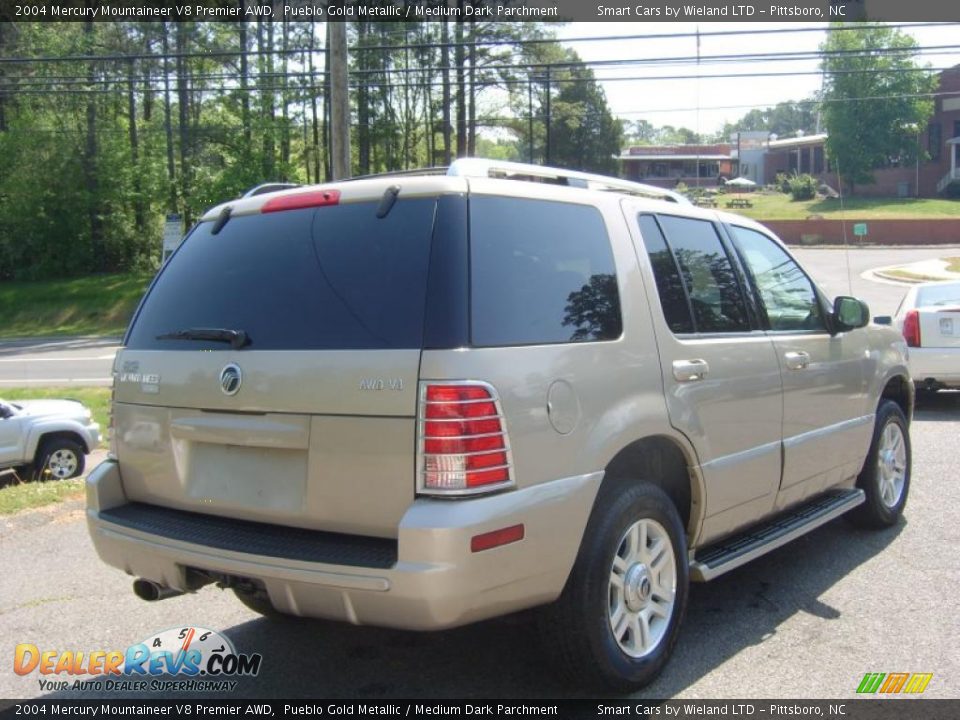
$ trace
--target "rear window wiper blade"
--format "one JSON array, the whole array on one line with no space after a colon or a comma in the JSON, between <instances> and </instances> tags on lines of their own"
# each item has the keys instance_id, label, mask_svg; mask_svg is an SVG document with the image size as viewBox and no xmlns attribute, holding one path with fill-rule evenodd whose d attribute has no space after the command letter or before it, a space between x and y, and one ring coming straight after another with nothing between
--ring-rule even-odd
<instances>
[{"instance_id":1,"label":"rear window wiper blade","mask_svg":"<svg viewBox=\"0 0 960 720\"><path fill-rule=\"evenodd\" d=\"M245 331L225 328L188 328L155 336L157 340L202 340L228 343L236 350L250 344L250 338Z\"/></svg>"}]
</instances>

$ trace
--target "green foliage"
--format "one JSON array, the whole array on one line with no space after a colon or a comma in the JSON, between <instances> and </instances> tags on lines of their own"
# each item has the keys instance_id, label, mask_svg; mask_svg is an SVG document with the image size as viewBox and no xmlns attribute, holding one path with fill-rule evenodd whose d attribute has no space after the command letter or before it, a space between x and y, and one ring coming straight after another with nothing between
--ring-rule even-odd
<instances>
[{"instance_id":1,"label":"green foliage","mask_svg":"<svg viewBox=\"0 0 960 720\"><path fill-rule=\"evenodd\" d=\"M122 335L151 278L148 274L102 275L37 282L0 282L0 338L28 336L77 335Z\"/></svg>"},{"instance_id":2,"label":"green foliage","mask_svg":"<svg viewBox=\"0 0 960 720\"><path fill-rule=\"evenodd\" d=\"M795 135L797 131L802 131L806 134L815 133L817 126L817 100L813 98L800 102L783 102L769 108L752 109L734 123L726 123L721 136L726 139L732 133L739 131L766 131L782 137Z\"/></svg>"},{"instance_id":3,"label":"green foliage","mask_svg":"<svg viewBox=\"0 0 960 720\"><path fill-rule=\"evenodd\" d=\"M313 183L327 181L329 99L324 83L324 24L311 22L117 22L107 23L0 23L0 54L25 60L0 66L0 281L24 281L153 270L159 255L164 215L177 211L189 225L211 205L233 198L268 180ZM590 70L552 39L553 23L406 23L362 21L348 24L354 172L358 174L440 165L450 156L483 155L513 160L544 159L546 128L551 127L551 163L615 174L622 132ZM544 63L556 63L548 85L541 77ZM533 45L519 42L533 38L546 41ZM524 60L542 63L533 69Z\"/></svg>"},{"instance_id":4,"label":"green foliage","mask_svg":"<svg viewBox=\"0 0 960 720\"><path fill-rule=\"evenodd\" d=\"M790 187L791 176L785 173L776 173L774 185L783 193L788 195L791 191L791 185Z\"/></svg>"},{"instance_id":5,"label":"green foliage","mask_svg":"<svg viewBox=\"0 0 960 720\"><path fill-rule=\"evenodd\" d=\"M613 175L617 173L619 165L616 159L621 147L621 125L613 117L608 107L603 89L595 82L592 70L582 65L572 65L569 70L570 78L575 81L564 83L552 106L551 124L553 133L551 163L558 166ZM572 50L568 53L572 62L579 62L578 56Z\"/></svg>"},{"instance_id":6,"label":"green foliage","mask_svg":"<svg viewBox=\"0 0 960 720\"><path fill-rule=\"evenodd\" d=\"M873 169L898 164L910 165L916 160L917 134L933 114L933 98L924 95L935 91L938 79L932 73L919 71L915 61L916 41L904 32L889 26L868 25L841 32L831 32L821 47L823 54L822 67L826 77L824 119L828 133L827 150L847 186L847 195L853 195L856 184L873 183Z\"/></svg>"},{"instance_id":7,"label":"green foliage","mask_svg":"<svg viewBox=\"0 0 960 720\"><path fill-rule=\"evenodd\" d=\"M809 174L802 174L791 177L788 182L789 189L789 193L794 201L801 201L814 199L816 197L817 185L817 180Z\"/></svg>"}]
</instances>

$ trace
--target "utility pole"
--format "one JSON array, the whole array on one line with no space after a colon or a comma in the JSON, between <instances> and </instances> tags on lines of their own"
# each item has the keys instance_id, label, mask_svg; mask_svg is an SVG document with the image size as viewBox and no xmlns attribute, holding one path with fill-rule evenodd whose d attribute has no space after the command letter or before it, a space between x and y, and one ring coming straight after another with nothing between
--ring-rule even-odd
<instances>
[{"instance_id":1,"label":"utility pole","mask_svg":"<svg viewBox=\"0 0 960 720\"><path fill-rule=\"evenodd\" d=\"M544 164L549 165L551 161L551 70L551 66L547 64L545 79L546 87L545 110L545 129L546 133L545 138L545 155Z\"/></svg>"},{"instance_id":2,"label":"utility pole","mask_svg":"<svg viewBox=\"0 0 960 720\"><path fill-rule=\"evenodd\" d=\"M350 140L347 53L346 34L347 22L328 22L328 44L330 49L331 105L331 136L332 180L350 178Z\"/></svg>"}]
</instances>

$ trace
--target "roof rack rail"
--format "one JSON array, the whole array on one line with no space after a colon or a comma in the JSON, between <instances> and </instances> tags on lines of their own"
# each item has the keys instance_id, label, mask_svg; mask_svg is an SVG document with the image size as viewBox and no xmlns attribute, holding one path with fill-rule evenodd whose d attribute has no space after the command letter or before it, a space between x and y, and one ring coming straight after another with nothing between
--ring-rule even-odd
<instances>
[{"instance_id":1,"label":"roof rack rail","mask_svg":"<svg viewBox=\"0 0 960 720\"><path fill-rule=\"evenodd\" d=\"M350 181L398 176L444 175L448 174L448 167L444 166L435 166L426 168L389 171L345 178L344 181Z\"/></svg>"},{"instance_id":2,"label":"roof rack rail","mask_svg":"<svg viewBox=\"0 0 960 720\"><path fill-rule=\"evenodd\" d=\"M691 204L689 200L679 193L667 189L606 176L564 169L521 163L475 158L462 158L454 161L447 171L448 175L466 177L497 177L509 179L518 179L523 176L553 181L558 184L597 190L611 190L644 197L669 201L681 204Z\"/></svg>"},{"instance_id":3,"label":"roof rack rail","mask_svg":"<svg viewBox=\"0 0 960 720\"><path fill-rule=\"evenodd\" d=\"M302 186L298 183L280 182L269 182L254 187L243 193L240 197L245 198L253 197L259 195Z\"/></svg>"}]
</instances>

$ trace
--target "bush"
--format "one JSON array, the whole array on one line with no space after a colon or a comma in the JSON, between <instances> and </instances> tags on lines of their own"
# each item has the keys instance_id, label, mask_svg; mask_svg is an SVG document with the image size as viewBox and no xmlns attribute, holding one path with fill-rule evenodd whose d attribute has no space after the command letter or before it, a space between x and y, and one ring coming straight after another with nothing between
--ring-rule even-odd
<instances>
[{"instance_id":1,"label":"bush","mask_svg":"<svg viewBox=\"0 0 960 720\"><path fill-rule=\"evenodd\" d=\"M817 180L808 174L804 174L790 178L789 183L789 191L791 196L794 201L809 200L816 198Z\"/></svg>"},{"instance_id":2,"label":"bush","mask_svg":"<svg viewBox=\"0 0 960 720\"><path fill-rule=\"evenodd\" d=\"M790 183L791 177L784 173L776 173L774 184L783 194L790 194Z\"/></svg>"}]
</instances>

